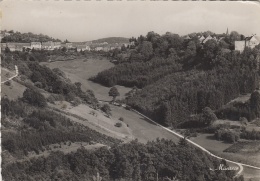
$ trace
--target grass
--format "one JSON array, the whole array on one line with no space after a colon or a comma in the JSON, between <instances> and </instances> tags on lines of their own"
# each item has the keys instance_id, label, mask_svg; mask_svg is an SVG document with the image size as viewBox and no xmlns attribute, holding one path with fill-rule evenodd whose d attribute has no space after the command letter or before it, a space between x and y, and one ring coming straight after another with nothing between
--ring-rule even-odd
<instances>
[{"instance_id":1,"label":"grass","mask_svg":"<svg viewBox=\"0 0 260 181\"><path fill-rule=\"evenodd\" d=\"M15 71L10 71L6 69L1 67L1 82L2 82L15 75Z\"/></svg>"},{"instance_id":2,"label":"grass","mask_svg":"<svg viewBox=\"0 0 260 181\"><path fill-rule=\"evenodd\" d=\"M225 150L224 150L225 152L238 153L260 153L260 141L240 141L236 143L231 146Z\"/></svg>"},{"instance_id":3,"label":"grass","mask_svg":"<svg viewBox=\"0 0 260 181\"><path fill-rule=\"evenodd\" d=\"M124 119L123 123L124 123L128 124L134 138L138 138L139 141L145 143L148 141L156 140L158 138L163 138L172 140L176 142L176 144L179 140L179 138L174 135L173 134L166 131L160 127L152 123L141 116L129 110L124 109L126 108L110 105L112 114L117 120L121 117L125 118Z\"/></svg>"},{"instance_id":4,"label":"grass","mask_svg":"<svg viewBox=\"0 0 260 181\"><path fill-rule=\"evenodd\" d=\"M105 116L105 113L103 113L99 110L95 110L86 105L80 104L79 106L73 107L68 102L64 101L60 102L59 100L55 105L49 104L49 106L63 110L61 111L68 115L65 115L68 117L73 121L77 122L90 128L112 137L126 141L130 141L132 140L132 136L131 131L124 122L123 124L122 122L122 127L119 128L114 125L119 121L117 119L113 117L113 116L109 118ZM65 109L61 107L63 107L63 105L67 105ZM92 112L96 112L93 115ZM75 115L77 116L72 116Z\"/></svg>"},{"instance_id":5,"label":"grass","mask_svg":"<svg viewBox=\"0 0 260 181\"><path fill-rule=\"evenodd\" d=\"M245 179L245 181L259 181L260 179L260 170L252 169L254 168L244 167L244 169L243 173L242 173Z\"/></svg>"},{"instance_id":6,"label":"grass","mask_svg":"<svg viewBox=\"0 0 260 181\"><path fill-rule=\"evenodd\" d=\"M95 96L100 100L111 101L113 97L109 97L108 94L110 88L109 87L105 87L101 85L88 80L91 77L96 75L97 73L110 68L114 66L115 65L108 61L110 60L104 59L88 59L87 61L80 59L79 60L63 61L58 61L49 63L45 62L40 64L45 65L51 69L55 68L58 68L62 70L66 75L73 83L77 82L81 82L82 86L81 86L83 90L85 90L89 89L94 91L95 92ZM129 92L132 89L121 86L116 86L120 94L121 95L117 98L120 99L124 98L125 93Z\"/></svg>"},{"instance_id":7,"label":"grass","mask_svg":"<svg viewBox=\"0 0 260 181\"><path fill-rule=\"evenodd\" d=\"M9 99L14 100L18 99L18 97L22 97L23 95L23 93L26 88L26 87L12 80L11 79L11 84L12 85L8 86L4 84L1 84L1 95L2 97L7 96Z\"/></svg>"},{"instance_id":8,"label":"grass","mask_svg":"<svg viewBox=\"0 0 260 181\"><path fill-rule=\"evenodd\" d=\"M213 134L200 134L196 137L191 138L191 140L205 148L210 151L222 152L226 149L232 145L233 144L222 142L224 141L219 141L215 139Z\"/></svg>"}]
</instances>

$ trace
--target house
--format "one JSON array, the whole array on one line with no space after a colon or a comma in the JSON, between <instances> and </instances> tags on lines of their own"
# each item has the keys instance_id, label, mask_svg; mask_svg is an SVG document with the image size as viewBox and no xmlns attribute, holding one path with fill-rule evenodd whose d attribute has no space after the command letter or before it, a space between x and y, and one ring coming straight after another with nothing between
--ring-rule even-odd
<instances>
[{"instance_id":1,"label":"house","mask_svg":"<svg viewBox=\"0 0 260 181\"><path fill-rule=\"evenodd\" d=\"M243 40L239 41L235 41L235 50L240 51L238 52L242 52L245 48L246 47L253 48L259 44L260 42L260 38L258 36L252 35L254 36L247 37Z\"/></svg>"},{"instance_id":2,"label":"house","mask_svg":"<svg viewBox=\"0 0 260 181\"><path fill-rule=\"evenodd\" d=\"M95 51L99 51L103 50L103 47L95 47Z\"/></svg>"},{"instance_id":3,"label":"house","mask_svg":"<svg viewBox=\"0 0 260 181\"><path fill-rule=\"evenodd\" d=\"M205 38L203 35L200 37L199 38L200 43L202 43Z\"/></svg>"},{"instance_id":4,"label":"house","mask_svg":"<svg viewBox=\"0 0 260 181\"><path fill-rule=\"evenodd\" d=\"M61 47L61 42L53 42L53 49L60 49Z\"/></svg>"},{"instance_id":5,"label":"house","mask_svg":"<svg viewBox=\"0 0 260 181\"><path fill-rule=\"evenodd\" d=\"M187 36L184 36L184 40L190 40L191 39L189 35L185 35Z\"/></svg>"},{"instance_id":6,"label":"house","mask_svg":"<svg viewBox=\"0 0 260 181\"><path fill-rule=\"evenodd\" d=\"M23 51L23 49L24 49L30 48L30 43L16 43L15 46L15 51Z\"/></svg>"},{"instance_id":7,"label":"house","mask_svg":"<svg viewBox=\"0 0 260 181\"><path fill-rule=\"evenodd\" d=\"M41 49L41 42L31 42L31 47L29 48L39 50Z\"/></svg>"},{"instance_id":8,"label":"house","mask_svg":"<svg viewBox=\"0 0 260 181\"><path fill-rule=\"evenodd\" d=\"M245 40L245 45L248 47L253 48L259 44L260 42L260 38L254 35L250 37L246 37Z\"/></svg>"},{"instance_id":9,"label":"house","mask_svg":"<svg viewBox=\"0 0 260 181\"><path fill-rule=\"evenodd\" d=\"M213 39L214 38L210 35L201 42L204 44L209 40Z\"/></svg>"},{"instance_id":10,"label":"house","mask_svg":"<svg viewBox=\"0 0 260 181\"><path fill-rule=\"evenodd\" d=\"M85 44L81 45L83 44L77 44L79 45L75 45L77 49L77 51L85 51L86 49L86 45Z\"/></svg>"},{"instance_id":11,"label":"house","mask_svg":"<svg viewBox=\"0 0 260 181\"><path fill-rule=\"evenodd\" d=\"M10 51L16 51L16 43L12 42L8 43L6 43L6 47L8 47Z\"/></svg>"},{"instance_id":12,"label":"house","mask_svg":"<svg viewBox=\"0 0 260 181\"><path fill-rule=\"evenodd\" d=\"M64 44L67 46L64 46L68 49L72 48L72 43L68 43Z\"/></svg>"},{"instance_id":13,"label":"house","mask_svg":"<svg viewBox=\"0 0 260 181\"><path fill-rule=\"evenodd\" d=\"M90 46L86 45L86 50L89 51L91 50Z\"/></svg>"},{"instance_id":14,"label":"house","mask_svg":"<svg viewBox=\"0 0 260 181\"><path fill-rule=\"evenodd\" d=\"M7 48L7 43L1 43L1 49L2 51L5 50L6 46Z\"/></svg>"},{"instance_id":15,"label":"house","mask_svg":"<svg viewBox=\"0 0 260 181\"><path fill-rule=\"evenodd\" d=\"M53 50L54 44L52 41L47 41L49 42L42 42L42 49L47 50Z\"/></svg>"}]
</instances>

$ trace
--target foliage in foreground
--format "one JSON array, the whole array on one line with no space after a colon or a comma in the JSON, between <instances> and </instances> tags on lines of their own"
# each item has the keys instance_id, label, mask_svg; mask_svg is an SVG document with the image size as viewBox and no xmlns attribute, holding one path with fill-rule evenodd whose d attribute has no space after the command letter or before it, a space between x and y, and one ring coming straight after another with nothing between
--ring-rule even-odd
<instances>
[{"instance_id":1,"label":"foliage in foreground","mask_svg":"<svg viewBox=\"0 0 260 181\"><path fill-rule=\"evenodd\" d=\"M143 180L148 181L156 180L157 174L160 181L167 177L173 178L174 177L180 180L193 181L211 180L220 181L231 181L235 171L210 171L209 168L217 168L221 163L226 165L226 163L213 158L201 151L188 145L176 145L174 142L166 140L158 140L154 142L149 142L145 145L134 141L130 143L121 145L113 146L109 149L105 147L99 149L93 152L82 148L78 149L77 152L66 155L60 152L52 153L48 158L42 157L20 163L13 163L3 169L2 173L5 180L34 180L38 179L49 180L92 180L93 176L96 176L98 172L104 181L113 180L126 180L139 181Z\"/></svg>"}]
</instances>

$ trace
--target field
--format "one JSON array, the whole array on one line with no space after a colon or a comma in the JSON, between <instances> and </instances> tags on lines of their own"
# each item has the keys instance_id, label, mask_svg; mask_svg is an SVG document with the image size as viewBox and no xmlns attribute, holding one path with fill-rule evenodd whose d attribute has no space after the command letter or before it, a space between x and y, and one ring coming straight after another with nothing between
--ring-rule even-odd
<instances>
[{"instance_id":1,"label":"field","mask_svg":"<svg viewBox=\"0 0 260 181\"><path fill-rule=\"evenodd\" d=\"M255 143L251 146L242 147L240 150L236 148L242 146L238 146L240 143L233 144L225 143L224 142L215 140L212 134L200 134L199 136L191 138L191 140L198 144L202 146L214 154L227 159L234 161L240 162L242 163L260 167L260 152L255 150L256 149L253 145L257 144ZM244 171L241 173L244 175L248 178L251 178L252 174L250 173L260 174L260 171L253 169L244 167ZM234 153L224 152L224 150L230 149L234 150L234 146L237 151L238 152Z\"/></svg>"},{"instance_id":2,"label":"field","mask_svg":"<svg viewBox=\"0 0 260 181\"><path fill-rule=\"evenodd\" d=\"M49 63L45 62L40 64L48 66L47 67L52 68L50 69L57 68L61 69L72 82L81 82L82 84L82 89L85 90L89 89L94 91L96 97L100 100L110 101L112 98L108 96L108 93L110 88L109 87L105 87L93 82L88 80L91 77L96 75L97 73L110 68L114 66L115 65L108 61L110 60L104 59L91 59L85 60L79 59L81 60L62 61L58 61ZM125 93L129 92L132 89L121 86L115 86L117 87L120 94L119 99L124 98Z\"/></svg>"},{"instance_id":3,"label":"field","mask_svg":"<svg viewBox=\"0 0 260 181\"><path fill-rule=\"evenodd\" d=\"M124 122L130 126L128 127L132 130L132 134L134 138L139 138L137 139L141 142L145 142L154 140L157 138L163 138L173 140L177 143L179 140L179 138L172 134L164 130L160 127L150 122L150 121L139 115L122 107L119 107L111 105L110 106L112 110L112 115L117 118L122 117L124 118Z\"/></svg>"},{"instance_id":4,"label":"field","mask_svg":"<svg viewBox=\"0 0 260 181\"><path fill-rule=\"evenodd\" d=\"M245 179L245 181L260 181L260 170L252 169L254 168L244 167L244 170L243 175Z\"/></svg>"},{"instance_id":5,"label":"field","mask_svg":"<svg viewBox=\"0 0 260 181\"><path fill-rule=\"evenodd\" d=\"M219 120L221 119L217 120L212 124L215 125L222 125L226 124L230 125L231 128L239 128L245 126L243 125L242 125L240 121L224 120ZM248 123L247 124L245 127L247 131L252 131L254 129L256 131L260 131L260 126L258 126L259 122L258 124L259 120L255 120L253 121L252 121Z\"/></svg>"},{"instance_id":6,"label":"field","mask_svg":"<svg viewBox=\"0 0 260 181\"><path fill-rule=\"evenodd\" d=\"M1 84L1 95L2 97L6 96L10 99L14 100L18 98L18 97L22 97L23 95L23 93L26 88L26 87L12 80L10 81L11 85L10 86L4 85L6 84Z\"/></svg>"},{"instance_id":7,"label":"field","mask_svg":"<svg viewBox=\"0 0 260 181\"><path fill-rule=\"evenodd\" d=\"M1 82L2 82L15 75L15 72L14 71L10 71L2 67L1 68Z\"/></svg>"},{"instance_id":8,"label":"field","mask_svg":"<svg viewBox=\"0 0 260 181\"><path fill-rule=\"evenodd\" d=\"M222 152L226 149L232 145L232 144L221 142L223 141L218 141L215 139L213 134L200 134L196 137L192 137L191 140L207 149L208 150L212 152L212 151L219 152L217 153Z\"/></svg>"},{"instance_id":9,"label":"field","mask_svg":"<svg viewBox=\"0 0 260 181\"><path fill-rule=\"evenodd\" d=\"M133 112L117 106L111 105L110 106L112 110L112 119L109 119L103 115L96 111L97 113L97 118L89 114L91 108L87 106L81 105L76 107L65 110L74 114L80 115L80 116L89 120L88 122L83 122L79 120L74 119L86 125L87 124L93 127L93 123L94 124L104 130L106 134L109 132L114 134L117 138L122 138L122 133L125 137L125 141L130 140L137 138L139 141L144 143L159 138L171 139L177 142L180 140L172 134L162 130L163 129L148 121L139 115ZM115 65L105 59L90 59L86 60L59 61L48 63L40 63L47 66L52 69L55 68L60 68L67 76L73 82L82 82L82 89L85 90L90 89L94 91L95 95L99 100L106 101L110 101L112 98L108 96L108 92L110 88L94 83L87 79L95 75L99 72L114 66ZM125 93L126 93L132 89L121 86L116 86L120 94L119 99L124 98ZM114 126L120 117L124 117L123 125L124 127L120 129ZM130 125L127 129L126 125ZM96 128L97 130L100 128Z\"/></svg>"}]
</instances>

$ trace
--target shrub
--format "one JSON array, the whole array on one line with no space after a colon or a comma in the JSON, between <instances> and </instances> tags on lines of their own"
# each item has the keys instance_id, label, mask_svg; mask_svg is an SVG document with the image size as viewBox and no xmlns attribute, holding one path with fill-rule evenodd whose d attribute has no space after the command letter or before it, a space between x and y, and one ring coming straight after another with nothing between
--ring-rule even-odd
<instances>
[{"instance_id":1,"label":"shrub","mask_svg":"<svg viewBox=\"0 0 260 181\"><path fill-rule=\"evenodd\" d=\"M64 109L68 108L67 107L67 104L63 103L65 104L62 104L61 108Z\"/></svg>"},{"instance_id":2,"label":"shrub","mask_svg":"<svg viewBox=\"0 0 260 181\"><path fill-rule=\"evenodd\" d=\"M72 106L77 106L81 104L81 99L77 97L76 96L72 102L71 101Z\"/></svg>"},{"instance_id":3,"label":"shrub","mask_svg":"<svg viewBox=\"0 0 260 181\"><path fill-rule=\"evenodd\" d=\"M119 118L120 121L124 121L124 118L122 117Z\"/></svg>"},{"instance_id":4,"label":"shrub","mask_svg":"<svg viewBox=\"0 0 260 181\"><path fill-rule=\"evenodd\" d=\"M39 88L43 88L43 84L40 82L35 82L34 85Z\"/></svg>"},{"instance_id":5,"label":"shrub","mask_svg":"<svg viewBox=\"0 0 260 181\"><path fill-rule=\"evenodd\" d=\"M111 109L109 105L108 104L104 104L101 108L101 110L107 114L109 117L111 114Z\"/></svg>"},{"instance_id":6,"label":"shrub","mask_svg":"<svg viewBox=\"0 0 260 181\"><path fill-rule=\"evenodd\" d=\"M21 81L24 81L28 78L24 75L21 75L20 77Z\"/></svg>"},{"instance_id":7,"label":"shrub","mask_svg":"<svg viewBox=\"0 0 260 181\"><path fill-rule=\"evenodd\" d=\"M114 125L117 127L122 127L122 123L119 122Z\"/></svg>"},{"instance_id":8,"label":"shrub","mask_svg":"<svg viewBox=\"0 0 260 181\"><path fill-rule=\"evenodd\" d=\"M10 86L11 86L11 81L8 81L4 83L5 85Z\"/></svg>"},{"instance_id":9,"label":"shrub","mask_svg":"<svg viewBox=\"0 0 260 181\"><path fill-rule=\"evenodd\" d=\"M38 90L34 89L28 89L28 88L24 91L23 95L23 99L28 102L28 103L33 105L36 106L41 107L45 107L47 106L47 102L45 98Z\"/></svg>"}]
</instances>

